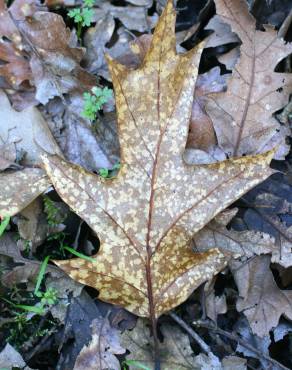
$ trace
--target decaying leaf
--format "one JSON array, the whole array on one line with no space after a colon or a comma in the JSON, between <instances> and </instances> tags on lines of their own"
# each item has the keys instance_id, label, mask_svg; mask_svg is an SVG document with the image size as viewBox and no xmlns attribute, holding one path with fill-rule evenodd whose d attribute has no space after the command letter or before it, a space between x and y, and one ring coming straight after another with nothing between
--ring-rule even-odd
<instances>
[{"instance_id":1,"label":"decaying leaf","mask_svg":"<svg viewBox=\"0 0 292 370\"><path fill-rule=\"evenodd\" d=\"M188 247L191 237L221 211L251 188L272 174L269 165L273 152L262 155L234 159L210 165L187 166L182 157L186 143L193 96L202 44L184 55L176 55L174 34L175 16L172 1L169 1L155 31L151 45L142 65L136 69L130 69L110 59L109 64L115 90L121 148L121 169L117 178L107 181L55 156L44 157L44 166L57 191L63 199L99 236L101 243L100 251L94 256L95 262L78 259L55 262L74 279L97 288L101 300L121 305L137 315L149 317L157 317L184 301L194 289L221 269L226 263L226 257L216 248L204 253L195 253Z\"/></svg>"},{"instance_id":2,"label":"decaying leaf","mask_svg":"<svg viewBox=\"0 0 292 370\"><path fill-rule=\"evenodd\" d=\"M210 118L206 113L204 108L208 95L224 91L226 90L226 75L220 76L220 67L215 67L204 74L198 76L196 84L190 124L190 130L187 142L187 149L185 153L185 159L190 164L199 164L210 163L226 159L226 155L217 145L217 140L213 124Z\"/></svg>"},{"instance_id":3,"label":"decaying leaf","mask_svg":"<svg viewBox=\"0 0 292 370\"><path fill-rule=\"evenodd\" d=\"M95 14L93 18L95 22L96 21L105 17L107 13L110 13L114 18L118 18L128 30L135 30L141 32L145 32L150 30L153 26L150 16L148 18L146 9L144 7L130 6L132 5L122 6L115 6L110 3L106 2L99 2L99 8L95 10ZM157 18L153 15L154 20Z\"/></svg>"},{"instance_id":4,"label":"decaying leaf","mask_svg":"<svg viewBox=\"0 0 292 370\"><path fill-rule=\"evenodd\" d=\"M240 41L236 33L232 32L230 28L230 25L226 24L223 19L219 18L221 17L217 15L215 15L208 23L205 28L205 30L212 30L213 32L208 39L207 46L208 47L212 47L214 48L219 46L221 47L224 45L232 44L236 44L240 42Z\"/></svg>"},{"instance_id":5,"label":"decaying leaf","mask_svg":"<svg viewBox=\"0 0 292 370\"><path fill-rule=\"evenodd\" d=\"M20 368L24 370L32 370L30 367L26 366L26 365L22 357L19 352L17 352L8 342L5 347L0 353L0 368L4 370L5 369Z\"/></svg>"},{"instance_id":6,"label":"decaying leaf","mask_svg":"<svg viewBox=\"0 0 292 370\"><path fill-rule=\"evenodd\" d=\"M232 356L227 356L222 360L223 370L246 370L247 368L246 361L247 363L246 359L240 358L242 357Z\"/></svg>"},{"instance_id":7,"label":"decaying leaf","mask_svg":"<svg viewBox=\"0 0 292 370\"><path fill-rule=\"evenodd\" d=\"M19 264L13 268L6 271L4 263L1 265L4 271L1 277L1 283L9 287L10 287L21 282L35 281L35 279L38 273L40 268L41 262L36 260L31 260L22 256L19 248L17 244L16 239L17 235L13 233L5 233L0 240L0 256L12 258L14 262ZM52 274L56 280L57 280L65 275L53 265L48 265L46 271ZM32 290L36 284L34 282Z\"/></svg>"},{"instance_id":8,"label":"decaying leaf","mask_svg":"<svg viewBox=\"0 0 292 370\"><path fill-rule=\"evenodd\" d=\"M255 255L268 254L272 254L272 261L288 267L291 263L288 257L289 253L291 250L291 243L283 238L280 240L266 233L252 230L238 231L231 229L227 229L226 226L237 212L236 208L231 210L228 210L220 214L215 218L201 230L196 233L193 238L193 249L200 252L206 251L219 245L221 250L227 253L231 253L234 258L241 258L239 257L249 258Z\"/></svg>"},{"instance_id":9,"label":"decaying leaf","mask_svg":"<svg viewBox=\"0 0 292 370\"><path fill-rule=\"evenodd\" d=\"M260 337L268 335L270 330L278 325L281 314L292 321L292 292L288 290L280 290L275 281L270 266L270 256L260 256L252 259L247 263L242 265L240 262L232 261L232 271L239 290L239 296L236 306L238 311L243 311L249 322L253 332Z\"/></svg>"},{"instance_id":10,"label":"decaying leaf","mask_svg":"<svg viewBox=\"0 0 292 370\"><path fill-rule=\"evenodd\" d=\"M7 81L11 86L18 87L32 78L32 76L27 59L27 54L23 47L21 36L17 28L7 10L6 5L4 0L0 0L0 37L1 41L0 48L0 58L4 63L0 68L0 76L5 77ZM36 10L35 2L30 0L31 1L16 0L9 8L10 13L16 21L22 21L27 16L33 15Z\"/></svg>"},{"instance_id":11,"label":"decaying leaf","mask_svg":"<svg viewBox=\"0 0 292 370\"><path fill-rule=\"evenodd\" d=\"M256 350L258 352L255 352L250 349L243 346L238 343L236 349L236 353L242 353L244 356L256 358L261 362L262 368L269 368L271 365L266 359L261 356L263 354L269 356L269 347L271 344L271 340L270 336L265 336L262 338L253 333L246 318L242 317L235 323L234 330L245 342L249 344L251 348ZM276 369L275 370L279 368L276 366L272 366Z\"/></svg>"},{"instance_id":12,"label":"decaying leaf","mask_svg":"<svg viewBox=\"0 0 292 370\"><path fill-rule=\"evenodd\" d=\"M37 196L45 191L51 185L43 170L39 168L32 168L40 163L40 155L44 149L47 152L62 155L60 150L51 133L47 123L44 119L39 111L34 107L27 108L21 112L15 111L11 106L5 93L0 90L0 104L1 108L0 123L0 136L1 140L6 147L13 145L15 158L23 156L21 164L31 166L23 169L19 166L15 165L18 170L14 172L8 171L0 174L0 217L9 216L13 216L31 203Z\"/></svg>"},{"instance_id":13,"label":"decaying leaf","mask_svg":"<svg viewBox=\"0 0 292 370\"><path fill-rule=\"evenodd\" d=\"M256 230L264 234L269 235L275 240L276 248L271 249L273 263L277 263L285 267L292 266L292 255L291 251L292 241L292 219L291 215L292 211L292 188L288 175L278 173L273 176L255 188L243 197L244 207L248 206L243 216L244 227L252 230ZM272 246L268 242L265 247Z\"/></svg>"},{"instance_id":14,"label":"decaying leaf","mask_svg":"<svg viewBox=\"0 0 292 370\"><path fill-rule=\"evenodd\" d=\"M276 32L270 27L266 26L264 30L256 30L256 20L249 14L245 0L215 0L217 13L223 21L230 25L233 31L240 37L242 44L240 48L241 57L233 71L226 93L216 94L213 99L209 99L206 105L206 109L213 122L219 145L227 153L232 156L237 156L262 152L283 142L287 133L285 129L281 127L272 114L286 105L291 91L292 79L291 74L275 73L274 69L279 62L292 52L292 44L285 44L283 40L277 38Z\"/></svg>"},{"instance_id":15,"label":"decaying leaf","mask_svg":"<svg viewBox=\"0 0 292 370\"><path fill-rule=\"evenodd\" d=\"M195 356L190 344L188 336L182 332L179 328L165 324L160 328L164 338L160 348L161 354L161 366L163 370L192 370L197 369L206 370L211 369L222 370L222 368L219 360L214 356L213 357L202 354ZM150 330L145 320L139 319L137 322L136 327L131 331L126 331L122 334L121 341L122 346L126 348L130 351L130 354L126 356L127 360L133 360L150 368L153 368L153 344L150 335ZM134 364L129 366L130 370L139 370Z\"/></svg>"},{"instance_id":16,"label":"decaying leaf","mask_svg":"<svg viewBox=\"0 0 292 370\"><path fill-rule=\"evenodd\" d=\"M89 345L85 345L78 356L75 363L74 370L85 370L83 369L92 370L104 370L111 369L120 370L120 365L119 361L115 356L115 354L121 354L125 353L125 349L119 344L119 336L117 330L112 328L109 323L107 318L101 318L93 320L91 325L92 331L92 339Z\"/></svg>"},{"instance_id":17,"label":"decaying leaf","mask_svg":"<svg viewBox=\"0 0 292 370\"><path fill-rule=\"evenodd\" d=\"M16 155L22 153L24 157L22 164L27 165L36 165L40 163L40 155L44 150L51 154L55 154L62 155L62 154L58 146L51 133L47 123L37 108L33 107L27 108L21 112L17 112L12 108L6 95L3 91L0 90L0 105L1 109L0 122L0 136L4 144L13 143L16 150Z\"/></svg>"},{"instance_id":18,"label":"decaying leaf","mask_svg":"<svg viewBox=\"0 0 292 370\"><path fill-rule=\"evenodd\" d=\"M58 224L58 215L56 218L56 224L52 225L48 225L47 216L43 209L43 200L40 196L30 204L19 213L13 220L17 225L19 234L21 238L18 241L18 245L21 250L23 250L29 246L30 255L31 254L35 253L37 247L41 245L49 235L59 232L64 231L65 225L60 222ZM66 207L64 203L61 204Z\"/></svg>"},{"instance_id":19,"label":"decaying leaf","mask_svg":"<svg viewBox=\"0 0 292 370\"><path fill-rule=\"evenodd\" d=\"M215 322L217 322L217 318L218 314L223 314L227 312L227 305L225 293L219 296L215 294L215 291L214 286L216 281L216 277L214 277L210 285L208 283L207 290L205 285L204 289L206 292L205 293L205 299L206 315Z\"/></svg>"},{"instance_id":20,"label":"decaying leaf","mask_svg":"<svg viewBox=\"0 0 292 370\"><path fill-rule=\"evenodd\" d=\"M18 90L21 84L22 89L32 90L33 85L36 89L35 96L38 101L45 105L50 99L56 96L61 96L65 93L88 90L97 83L95 78L79 66L84 53L83 49L75 47L70 31L66 26L61 16L51 12L39 11L33 2L25 3L21 0L18 0L7 10L3 0L0 3L1 14L0 39L1 37L0 52L0 60L9 63L0 67L0 73L10 85L14 89Z\"/></svg>"}]
</instances>

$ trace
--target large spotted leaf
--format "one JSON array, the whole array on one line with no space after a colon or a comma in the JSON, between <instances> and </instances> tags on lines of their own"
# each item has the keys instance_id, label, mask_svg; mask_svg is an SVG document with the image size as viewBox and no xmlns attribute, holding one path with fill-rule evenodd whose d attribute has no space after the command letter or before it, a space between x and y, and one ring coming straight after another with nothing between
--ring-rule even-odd
<instances>
[{"instance_id":1,"label":"large spotted leaf","mask_svg":"<svg viewBox=\"0 0 292 370\"><path fill-rule=\"evenodd\" d=\"M239 158L211 165L187 166L182 159L188 132L188 123L190 118L194 88L197 76L202 44L184 55L176 55L174 28L175 13L170 0L156 28L152 42L141 66L136 69L129 69L113 60L108 60L115 91L121 149L121 170L115 179L105 180L55 156L44 158L44 166L56 189L73 210L88 223L100 238L101 246L93 262L77 259L55 262L74 279L98 289L102 300L123 306L135 314L153 318L171 309L186 299L194 289L221 269L227 258L216 248L204 253L194 253L188 245L191 237L221 211L247 191L270 175L269 163L273 154Z\"/></svg>"}]
</instances>

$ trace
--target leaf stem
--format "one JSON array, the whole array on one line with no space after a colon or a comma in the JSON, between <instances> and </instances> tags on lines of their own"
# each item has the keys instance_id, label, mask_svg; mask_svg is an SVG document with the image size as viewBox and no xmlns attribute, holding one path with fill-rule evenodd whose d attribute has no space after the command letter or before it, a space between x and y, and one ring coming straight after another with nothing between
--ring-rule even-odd
<instances>
[{"instance_id":1,"label":"leaf stem","mask_svg":"<svg viewBox=\"0 0 292 370\"><path fill-rule=\"evenodd\" d=\"M146 273L147 285L149 304L149 313L151 324L153 338L154 346L153 354L154 356L154 370L160 370L160 363L159 346L159 342L157 332L157 320L155 314L154 304L153 299L152 280L151 277L150 256L148 256L148 259L146 263Z\"/></svg>"}]
</instances>

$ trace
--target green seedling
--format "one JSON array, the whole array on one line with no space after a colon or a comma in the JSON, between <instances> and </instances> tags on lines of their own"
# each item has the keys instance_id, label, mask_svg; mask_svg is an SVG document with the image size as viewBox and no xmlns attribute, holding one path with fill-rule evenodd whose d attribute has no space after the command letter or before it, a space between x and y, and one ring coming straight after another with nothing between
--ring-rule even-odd
<instances>
[{"instance_id":1,"label":"green seedling","mask_svg":"<svg viewBox=\"0 0 292 370\"><path fill-rule=\"evenodd\" d=\"M96 118L97 113L102 107L112 96L112 90L107 87L102 88L98 87L93 87L90 92L86 92L83 94L84 102L84 107L82 112L82 116L89 119L93 122Z\"/></svg>"},{"instance_id":2,"label":"green seedling","mask_svg":"<svg viewBox=\"0 0 292 370\"><path fill-rule=\"evenodd\" d=\"M78 257L88 261L91 262L95 262L95 259L76 251L76 250L68 246L63 246L65 247L63 248L72 254Z\"/></svg>"},{"instance_id":3,"label":"green seedling","mask_svg":"<svg viewBox=\"0 0 292 370\"><path fill-rule=\"evenodd\" d=\"M99 169L99 175L104 178L110 178L116 175L116 171L120 169L120 163L116 163L111 169L103 168Z\"/></svg>"},{"instance_id":4,"label":"green seedling","mask_svg":"<svg viewBox=\"0 0 292 370\"><path fill-rule=\"evenodd\" d=\"M53 305L57 302L58 298L57 294L58 294L57 290L53 288L49 287L45 292L38 292L39 296L40 298L41 296L41 306L43 307L46 305Z\"/></svg>"},{"instance_id":5,"label":"green seedling","mask_svg":"<svg viewBox=\"0 0 292 370\"><path fill-rule=\"evenodd\" d=\"M92 8L94 4L95 0L84 0L84 5L80 8L75 8L71 10L68 12L68 16L73 19L77 26L77 36L80 41L81 38L82 28L85 27L89 27L91 24L93 20L94 12Z\"/></svg>"},{"instance_id":6,"label":"green seedling","mask_svg":"<svg viewBox=\"0 0 292 370\"><path fill-rule=\"evenodd\" d=\"M34 295L40 298L41 296L40 287L44 277L46 270L48 262L49 262L50 256L46 256L41 265L39 273L37 279L36 285L34 291Z\"/></svg>"},{"instance_id":7,"label":"green seedling","mask_svg":"<svg viewBox=\"0 0 292 370\"><path fill-rule=\"evenodd\" d=\"M123 365L127 365L129 366L130 365L134 366L138 369L146 370L150 370L152 369L143 364L137 361L133 360L128 360L123 362ZM124 366L123 369L124 370L127 368Z\"/></svg>"},{"instance_id":8,"label":"green seedling","mask_svg":"<svg viewBox=\"0 0 292 370\"><path fill-rule=\"evenodd\" d=\"M4 217L0 224L0 237L2 236L10 221L10 217L8 216L6 217Z\"/></svg>"},{"instance_id":9,"label":"green seedling","mask_svg":"<svg viewBox=\"0 0 292 370\"><path fill-rule=\"evenodd\" d=\"M50 258L49 254L48 256L46 256L42 263L37 279L36 286L35 285L34 295L39 298L41 298L41 308L42 308L46 305L52 305L56 303L58 298L57 296L57 292L56 290L52 288L48 288L45 292L40 291L40 287L45 275L47 266Z\"/></svg>"},{"instance_id":10,"label":"green seedling","mask_svg":"<svg viewBox=\"0 0 292 370\"><path fill-rule=\"evenodd\" d=\"M62 213L58 207L56 206L56 202L52 201L47 195L44 195L43 198L44 207L44 211L46 215L47 221L49 226L54 226L58 225L64 221L65 219L64 215L62 215Z\"/></svg>"},{"instance_id":11,"label":"green seedling","mask_svg":"<svg viewBox=\"0 0 292 370\"><path fill-rule=\"evenodd\" d=\"M50 257L51 256L46 256L44 260L41 265L36 284L34 291L34 295L39 298L41 298L41 300L39 306L35 306L19 304L16 304L7 299L2 297L1 299L16 308L41 315L46 311L44 309L45 305L52 305L56 303L57 299L57 292L55 289L51 288L48 289L44 292L40 291L40 287L43 280Z\"/></svg>"}]
</instances>

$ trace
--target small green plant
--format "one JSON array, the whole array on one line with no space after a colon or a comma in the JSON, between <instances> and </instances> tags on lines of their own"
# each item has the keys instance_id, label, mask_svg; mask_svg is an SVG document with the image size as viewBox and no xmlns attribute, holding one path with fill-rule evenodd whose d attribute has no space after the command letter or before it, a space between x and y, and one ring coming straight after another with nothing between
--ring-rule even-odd
<instances>
[{"instance_id":1,"label":"small green plant","mask_svg":"<svg viewBox=\"0 0 292 370\"><path fill-rule=\"evenodd\" d=\"M99 175L104 178L110 178L114 176L115 176L116 172L120 169L120 163L116 163L111 169L104 168L100 168L99 171Z\"/></svg>"},{"instance_id":2,"label":"small green plant","mask_svg":"<svg viewBox=\"0 0 292 370\"><path fill-rule=\"evenodd\" d=\"M47 221L50 226L54 226L58 225L64 221L65 219L64 215L61 214L60 209L56 206L56 202L53 201L46 195L43 196L44 208L44 213L45 211L47 217Z\"/></svg>"},{"instance_id":3,"label":"small green plant","mask_svg":"<svg viewBox=\"0 0 292 370\"><path fill-rule=\"evenodd\" d=\"M0 224L0 237L2 236L10 221L10 217L4 217Z\"/></svg>"},{"instance_id":4,"label":"small green plant","mask_svg":"<svg viewBox=\"0 0 292 370\"><path fill-rule=\"evenodd\" d=\"M9 333L5 339L6 342L8 342L16 348L21 350L23 345L26 341L33 342L39 338L45 335L56 326L57 323L50 319L44 318L38 315L33 315L32 317L28 317L26 313L22 312L13 312L14 320L8 324L4 324L4 328L5 326L9 332Z\"/></svg>"},{"instance_id":5,"label":"small green plant","mask_svg":"<svg viewBox=\"0 0 292 370\"><path fill-rule=\"evenodd\" d=\"M58 298L57 295L58 292L53 288L49 288L44 292L40 291L41 284L44 278L48 262L49 262L50 256L46 256L41 265L40 270L38 274L36 285L34 291L34 296L39 298L42 300L38 304L34 305L17 304L3 297L1 299L15 308L25 311L31 312L36 314L41 315L45 313L44 306L52 305L56 303Z\"/></svg>"},{"instance_id":6,"label":"small green plant","mask_svg":"<svg viewBox=\"0 0 292 370\"><path fill-rule=\"evenodd\" d=\"M95 0L84 0L83 5L81 8L75 8L69 11L68 14L69 17L72 18L77 25L77 36L80 41L81 38L82 27L89 27L93 20L93 18L94 12L92 8L94 5Z\"/></svg>"},{"instance_id":7,"label":"small green plant","mask_svg":"<svg viewBox=\"0 0 292 370\"><path fill-rule=\"evenodd\" d=\"M94 121L96 117L97 112L100 110L104 103L106 103L112 96L112 90L107 87L101 88L96 86L91 89L91 92L86 92L83 94L84 102L84 107L82 112L82 116L91 120L92 121Z\"/></svg>"}]
</instances>

